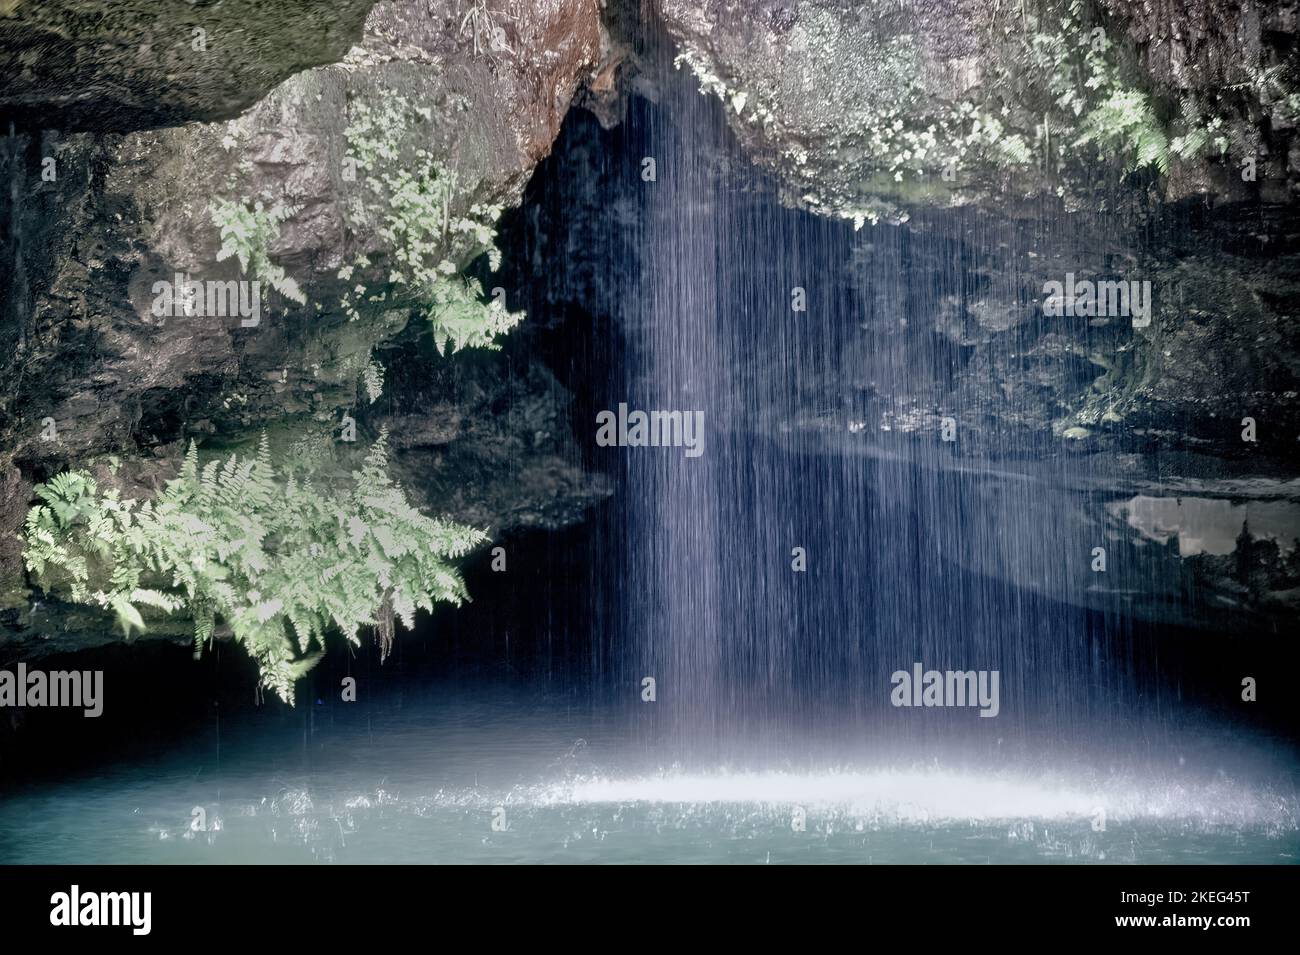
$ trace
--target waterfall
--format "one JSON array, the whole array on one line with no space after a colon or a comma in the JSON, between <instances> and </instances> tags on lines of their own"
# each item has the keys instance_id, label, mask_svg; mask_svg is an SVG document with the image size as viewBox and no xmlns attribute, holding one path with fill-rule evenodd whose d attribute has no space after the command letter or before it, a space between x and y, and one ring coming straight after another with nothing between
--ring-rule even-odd
<instances>
[{"instance_id":1,"label":"waterfall","mask_svg":"<svg viewBox=\"0 0 1300 955\"><path fill-rule=\"evenodd\" d=\"M715 164L725 133L716 111L683 84L667 88L671 103L644 116L645 153L637 167L638 246L644 251L632 287L625 292L627 348L626 386L630 408L693 416L703 421L703 451L689 458L682 447L624 448L625 540L630 591L623 625L636 655L633 676L640 687L647 677L655 681L655 704L670 713L678 731L693 740L712 738L721 732L719 703L727 689L727 668L736 635L727 614L729 542L723 525L728 451L719 442L725 432L719 420L728 387L720 279L729 270L726 207L712 185Z\"/></svg>"},{"instance_id":2,"label":"waterfall","mask_svg":"<svg viewBox=\"0 0 1300 955\"><path fill-rule=\"evenodd\" d=\"M603 157L606 212L586 256L614 255L622 272L597 273L598 293L616 314L604 350L612 369L604 412L703 412L703 451L695 458L679 447L601 447L597 460L617 470L620 505L602 558L618 571L621 611L611 623L627 649L616 672L620 694L641 694L633 716L648 737L665 743L673 760L788 759L818 750L902 756L1004 753L1069 736L1089 745L1136 719L1159 725L1167 716L1164 689L1118 598L1087 595L1097 578L1090 566L1104 507L1107 475L1074 456L1043 453L1042 438L999 423L969 437L960 430L980 414L951 389L953 372L966 358L961 345L934 332L948 313L1023 296L1030 278L1017 271L1027 249L1068 258L1076 238L1055 231L1050 214L1016 223L954 209L906 226L865 227L788 208L778 201L780 188L742 154L729 133L722 103L698 92L691 77L665 66L656 101L634 100L615 155ZM891 700L893 675L928 670L996 675L1001 698L996 718L981 718L972 707L904 708ZM917 428L950 415L957 432L949 442L938 427Z\"/></svg>"}]
</instances>

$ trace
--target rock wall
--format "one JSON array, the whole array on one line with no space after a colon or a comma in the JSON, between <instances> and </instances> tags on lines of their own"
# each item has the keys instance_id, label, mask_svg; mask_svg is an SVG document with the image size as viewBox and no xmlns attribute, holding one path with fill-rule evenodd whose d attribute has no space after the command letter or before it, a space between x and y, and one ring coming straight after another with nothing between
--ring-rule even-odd
<instances>
[{"instance_id":1,"label":"rock wall","mask_svg":"<svg viewBox=\"0 0 1300 955\"><path fill-rule=\"evenodd\" d=\"M289 76L311 67L338 61L359 39L374 0L278 0L273 4L252 0L118 0L106 4L95 0L3 0L0 4L0 74L6 78L0 93L0 115L22 127L112 131L230 118L257 101Z\"/></svg>"},{"instance_id":2,"label":"rock wall","mask_svg":"<svg viewBox=\"0 0 1300 955\"><path fill-rule=\"evenodd\" d=\"M1167 199L1195 193L1286 202L1300 190L1300 156L1294 127L1300 114L1296 5L1208 0L1109 0L1101 4L1074 0L875 0L865 3L842 0L662 0L663 21L680 48L679 63L695 72L702 91L726 101L736 134L751 152L782 175L789 202L856 220L905 220L915 208L992 202L1012 212L1027 198L1055 194L1071 209L1097 203L1097 172L1120 175L1137 163L1165 174L1157 190ZM1247 158L1257 166L1247 184L1237 173ZM1205 133L1206 144L1194 149L1186 137ZM1092 118L1099 126L1083 145Z\"/></svg>"},{"instance_id":3,"label":"rock wall","mask_svg":"<svg viewBox=\"0 0 1300 955\"><path fill-rule=\"evenodd\" d=\"M605 492L599 478L583 473L568 445L567 394L519 342L507 353L443 357L431 349L423 314L384 284L382 271L396 269L383 215L358 215L368 181L423 150L455 186L444 210L449 225L423 253L466 268L484 245L454 228L457 222L490 223L492 210L515 204L534 166L550 149L570 102L600 60L600 21L595 0L482 3L411 0L404 2L266 5L123 4L97 17L75 3L0 8L0 60L27 64L0 102L16 133L0 141L0 232L6 239L0 262L0 476L0 584L11 640L34 638L16 537L34 483L68 466L90 466L128 493L144 493L164 480L189 439L214 448L244 444L259 434L329 433L347 412L370 435L387 426L416 497L435 510L495 530L570 522ZM234 255L221 260L222 234L212 212L216 202L283 212L264 251L301 292L302 302L267 287L259 321L155 313L157 282L234 282L248 276ZM358 169L347 129L365 114L404 123L402 130L382 129L406 153ZM195 24L206 31L209 57L180 56L164 71L127 41L156 50ZM407 390L371 401L364 379L372 362L408 358L415 351L426 370L389 373ZM344 307L361 256L375 259L373 292ZM50 36L88 50L70 65Z\"/></svg>"}]
</instances>

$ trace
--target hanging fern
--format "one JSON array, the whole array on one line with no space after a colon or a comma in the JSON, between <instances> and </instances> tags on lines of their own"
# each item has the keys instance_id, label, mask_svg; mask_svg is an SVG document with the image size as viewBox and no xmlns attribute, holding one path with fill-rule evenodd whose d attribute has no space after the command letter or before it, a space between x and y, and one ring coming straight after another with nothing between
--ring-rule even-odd
<instances>
[{"instance_id":1,"label":"hanging fern","mask_svg":"<svg viewBox=\"0 0 1300 955\"><path fill-rule=\"evenodd\" d=\"M498 351L501 347L496 341L497 336L508 331L522 319L522 313L510 313L497 298L485 304L481 301L482 289L477 279L456 277L427 288L431 302L427 313L433 328L434 342L439 354L445 354L449 344L453 353L468 347Z\"/></svg>"},{"instance_id":2,"label":"hanging fern","mask_svg":"<svg viewBox=\"0 0 1300 955\"><path fill-rule=\"evenodd\" d=\"M65 589L72 600L113 610L127 637L146 626L141 607L167 613L183 611L194 620L196 654L211 640L220 621L258 664L262 685L292 704L295 682L323 656L326 633L337 632L356 645L363 627L391 639L394 617L412 629L416 608L430 611L437 600L459 603L467 598L463 581L449 561L463 555L486 538L479 530L429 518L408 503L403 489L389 478L386 431L371 449L346 490L335 494L293 476L277 476L264 435L255 456L212 460L200 468L197 449L192 443L178 475L153 501L120 500L117 491L100 492L90 475L77 471L60 474L35 490L41 501L28 512L25 528L25 564L46 587Z\"/></svg>"},{"instance_id":3,"label":"hanging fern","mask_svg":"<svg viewBox=\"0 0 1300 955\"><path fill-rule=\"evenodd\" d=\"M219 228L222 244L217 256L218 262L236 256L244 273L267 281L285 297L301 305L306 304L306 297L295 280L288 276L284 268L274 263L269 256L268 247L279 235L281 223L291 216L294 210L277 203L268 209L258 200L251 208L239 201L217 198L208 209L212 223Z\"/></svg>"},{"instance_id":4,"label":"hanging fern","mask_svg":"<svg viewBox=\"0 0 1300 955\"><path fill-rule=\"evenodd\" d=\"M382 241L382 253L389 259L385 289L372 289L362 277L371 260L365 255L340 271L339 278L355 283L340 302L351 319L359 318L359 303L387 301L390 293L425 305L437 349L498 348L495 340L525 319L522 312L509 312L498 297L484 303L480 280L462 274L457 264L485 253L491 270L500 269L501 253L496 244L495 223L503 210L497 204L457 202L465 186L454 170L420 144L429 138L425 126L433 117L428 107L418 107L401 94L390 93L379 106L358 98L349 105L349 126L345 129L350 155L367 174L352 211L360 223L369 226Z\"/></svg>"},{"instance_id":5,"label":"hanging fern","mask_svg":"<svg viewBox=\"0 0 1300 955\"><path fill-rule=\"evenodd\" d=\"M1124 158L1126 167L1130 171L1153 165L1164 175L1169 170L1169 142L1163 126L1153 110L1147 95L1133 89L1116 89L1110 96L1086 115L1081 125L1083 133L1076 142L1076 146L1093 143L1103 150L1113 150Z\"/></svg>"}]
</instances>

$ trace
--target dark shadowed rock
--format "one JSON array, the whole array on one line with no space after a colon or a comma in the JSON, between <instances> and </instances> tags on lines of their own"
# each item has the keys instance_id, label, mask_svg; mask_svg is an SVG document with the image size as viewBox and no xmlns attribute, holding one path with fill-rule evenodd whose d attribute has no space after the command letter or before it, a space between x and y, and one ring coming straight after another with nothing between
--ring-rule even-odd
<instances>
[{"instance_id":1,"label":"dark shadowed rock","mask_svg":"<svg viewBox=\"0 0 1300 955\"><path fill-rule=\"evenodd\" d=\"M0 0L0 74L6 78L0 93L0 116L23 127L114 131L230 118L244 110L289 76L307 68L337 61L358 41L373 0L137 0Z\"/></svg>"}]
</instances>

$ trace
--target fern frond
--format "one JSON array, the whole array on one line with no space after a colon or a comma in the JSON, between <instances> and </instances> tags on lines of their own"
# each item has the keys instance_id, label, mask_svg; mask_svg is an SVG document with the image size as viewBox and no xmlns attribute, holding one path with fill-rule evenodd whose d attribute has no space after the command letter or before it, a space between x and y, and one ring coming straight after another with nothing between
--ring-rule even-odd
<instances>
[{"instance_id":1,"label":"fern frond","mask_svg":"<svg viewBox=\"0 0 1300 955\"><path fill-rule=\"evenodd\" d=\"M251 459L234 455L200 465L197 447L191 443L174 479L150 502L119 501L115 491L99 492L90 476L80 471L60 474L35 490L40 502L29 509L24 526L25 564L45 586L66 590L72 599L112 611L127 638L145 630L142 606L166 613L186 612L193 619L196 655L212 640L218 616L229 626L235 639L258 664L263 686L292 702L294 682L320 658L326 633L332 629L354 644L362 627L390 626L394 614L409 630L417 609L431 610L437 599L458 603L467 598L463 581L450 562L486 539L482 531L429 518L412 506L388 472L387 433L382 431L347 488L332 494L293 477L278 478L265 435Z\"/></svg>"}]
</instances>

